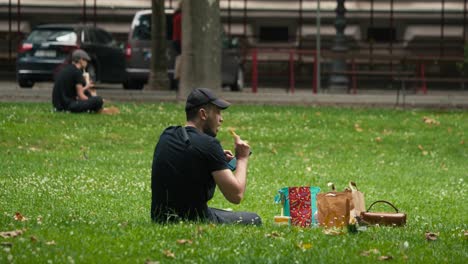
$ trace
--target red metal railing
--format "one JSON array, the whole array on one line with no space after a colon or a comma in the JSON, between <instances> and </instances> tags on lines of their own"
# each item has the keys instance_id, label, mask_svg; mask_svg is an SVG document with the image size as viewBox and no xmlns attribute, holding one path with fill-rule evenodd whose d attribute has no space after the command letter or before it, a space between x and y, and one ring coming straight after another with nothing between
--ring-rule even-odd
<instances>
[{"instance_id":1,"label":"red metal railing","mask_svg":"<svg viewBox=\"0 0 468 264\"><path fill-rule=\"evenodd\" d=\"M315 95L317 92L317 55L315 50L309 50L287 49L263 49L255 48L250 50L251 57L252 63L251 61L252 68L251 85L252 93L257 93L258 87L259 72L258 70L259 54L268 54L266 53L275 54L281 54L288 55L289 73L288 71L289 79L289 92L294 94L295 90L296 79L295 72L295 63L298 58L302 55L313 55L313 66L312 75L313 77L312 90Z\"/></svg>"},{"instance_id":2,"label":"red metal railing","mask_svg":"<svg viewBox=\"0 0 468 264\"><path fill-rule=\"evenodd\" d=\"M421 86L421 89L423 93L423 94L427 94L427 86L425 76L425 63L422 61L421 60L420 69Z\"/></svg>"}]
</instances>

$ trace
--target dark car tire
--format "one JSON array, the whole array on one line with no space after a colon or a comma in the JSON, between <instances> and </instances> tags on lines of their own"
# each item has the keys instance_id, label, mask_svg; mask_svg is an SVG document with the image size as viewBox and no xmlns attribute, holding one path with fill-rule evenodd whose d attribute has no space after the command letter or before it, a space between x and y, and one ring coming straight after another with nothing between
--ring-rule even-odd
<instances>
[{"instance_id":1,"label":"dark car tire","mask_svg":"<svg viewBox=\"0 0 468 264\"><path fill-rule=\"evenodd\" d=\"M34 82L30 80L26 79L20 79L19 78L18 83L21 88L32 88L34 86Z\"/></svg>"},{"instance_id":2,"label":"dark car tire","mask_svg":"<svg viewBox=\"0 0 468 264\"><path fill-rule=\"evenodd\" d=\"M235 82L230 86L232 92L233 91L242 91L244 87L244 73L242 68L240 66L237 71Z\"/></svg>"},{"instance_id":3,"label":"dark car tire","mask_svg":"<svg viewBox=\"0 0 468 264\"><path fill-rule=\"evenodd\" d=\"M123 83L123 88L129 90L142 90L144 87L144 82L132 79L128 79L127 81Z\"/></svg>"}]
</instances>

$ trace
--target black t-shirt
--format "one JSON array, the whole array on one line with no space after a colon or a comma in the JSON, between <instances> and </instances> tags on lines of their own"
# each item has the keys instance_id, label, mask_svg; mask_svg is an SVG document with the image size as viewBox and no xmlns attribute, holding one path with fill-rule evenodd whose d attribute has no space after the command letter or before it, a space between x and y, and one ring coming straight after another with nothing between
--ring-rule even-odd
<instances>
[{"instance_id":1,"label":"black t-shirt","mask_svg":"<svg viewBox=\"0 0 468 264\"><path fill-rule=\"evenodd\" d=\"M52 94L52 101L54 108L58 111L68 110L68 108L71 102L75 101L77 96L76 85L80 83L84 86L86 83L83 74L82 70L78 69L75 65L69 64L64 67L58 74L55 81Z\"/></svg>"},{"instance_id":2,"label":"black t-shirt","mask_svg":"<svg viewBox=\"0 0 468 264\"><path fill-rule=\"evenodd\" d=\"M213 197L216 185L211 173L219 170L228 169L226 158L222 147L217 139L206 134L200 132L193 127L185 127L190 142L186 142L183 132L184 127L177 126L168 128L162 133L155 149L152 167L152 194L151 217L156 221L177 220L177 217L173 218L170 216L177 216L183 219L195 220L205 218L207 211L207 202Z\"/></svg>"}]
</instances>

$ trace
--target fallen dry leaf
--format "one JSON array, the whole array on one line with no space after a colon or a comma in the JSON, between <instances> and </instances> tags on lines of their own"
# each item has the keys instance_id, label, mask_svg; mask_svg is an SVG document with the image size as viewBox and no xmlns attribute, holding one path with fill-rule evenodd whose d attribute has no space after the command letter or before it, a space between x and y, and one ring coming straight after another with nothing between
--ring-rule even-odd
<instances>
[{"instance_id":1,"label":"fallen dry leaf","mask_svg":"<svg viewBox=\"0 0 468 264\"><path fill-rule=\"evenodd\" d=\"M193 242L192 240L184 239L179 239L178 241L177 239L177 244L182 244L180 245L185 244L192 244Z\"/></svg>"},{"instance_id":2,"label":"fallen dry leaf","mask_svg":"<svg viewBox=\"0 0 468 264\"><path fill-rule=\"evenodd\" d=\"M102 114L106 115L110 115L119 114L120 112L121 111L117 108L118 107L113 106L109 107L101 109L99 113Z\"/></svg>"},{"instance_id":3,"label":"fallen dry leaf","mask_svg":"<svg viewBox=\"0 0 468 264\"><path fill-rule=\"evenodd\" d=\"M448 171L448 169L445 163L443 162L440 167L444 170L447 171Z\"/></svg>"},{"instance_id":4,"label":"fallen dry leaf","mask_svg":"<svg viewBox=\"0 0 468 264\"><path fill-rule=\"evenodd\" d=\"M56 245L56 242L53 240L51 241L46 242L46 245Z\"/></svg>"},{"instance_id":5,"label":"fallen dry leaf","mask_svg":"<svg viewBox=\"0 0 468 264\"><path fill-rule=\"evenodd\" d=\"M31 236L30 238L31 242L33 242L34 243L38 241L38 240L36 236Z\"/></svg>"},{"instance_id":6,"label":"fallen dry leaf","mask_svg":"<svg viewBox=\"0 0 468 264\"><path fill-rule=\"evenodd\" d=\"M265 235L265 237L274 238L281 237L281 234L278 232L274 231L270 233Z\"/></svg>"},{"instance_id":7,"label":"fallen dry leaf","mask_svg":"<svg viewBox=\"0 0 468 264\"><path fill-rule=\"evenodd\" d=\"M437 239L439 235L439 233L426 232L425 234L426 240L430 241L434 241L437 240Z\"/></svg>"},{"instance_id":8,"label":"fallen dry leaf","mask_svg":"<svg viewBox=\"0 0 468 264\"><path fill-rule=\"evenodd\" d=\"M464 139L463 141L462 139L460 142L460 145L464 145L465 143Z\"/></svg>"},{"instance_id":9,"label":"fallen dry leaf","mask_svg":"<svg viewBox=\"0 0 468 264\"><path fill-rule=\"evenodd\" d=\"M298 242L297 247L303 250L307 250L312 248L312 244L310 243L299 243Z\"/></svg>"},{"instance_id":10,"label":"fallen dry leaf","mask_svg":"<svg viewBox=\"0 0 468 264\"><path fill-rule=\"evenodd\" d=\"M23 222L28 220L29 219L21 214L22 213L16 212L14 218L16 221L20 221Z\"/></svg>"},{"instance_id":11,"label":"fallen dry leaf","mask_svg":"<svg viewBox=\"0 0 468 264\"><path fill-rule=\"evenodd\" d=\"M392 260L394 258L391 256L380 256L378 259L382 261L388 260Z\"/></svg>"},{"instance_id":12,"label":"fallen dry leaf","mask_svg":"<svg viewBox=\"0 0 468 264\"><path fill-rule=\"evenodd\" d=\"M375 141L380 143L381 141L382 143L382 138L381 137L377 137L376 136Z\"/></svg>"},{"instance_id":13,"label":"fallen dry leaf","mask_svg":"<svg viewBox=\"0 0 468 264\"><path fill-rule=\"evenodd\" d=\"M175 258L175 254L169 250L164 250L163 253L167 258Z\"/></svg>"},{"instance_id":14,"label":"fallen dry leaf","mask_svg":"<svg viewBox=\"0 0 468 264\"><path fill-rule=\"evenodd\" d=\"M384 135L388 135L392 134L392 131L390 130L384 129L382 133Z\"/></svg>"},{"instance_id":15,"label":"fallen dry leaf","mask_svg":"<svg viewBox=\"0 0 468 264\"><path fill-rule=\"evenodd\" d=\"M14 230L16 231L12 231L0 232L0 236L4 238L15 237L22 235L24 232L24 230Z\"/></svg>"},{"instance_id":16,"label":"fallen dry leaf","mask_svg":"<svg viewBox=\"0 0 468 264\"><path fill-rule=\"evenodd\" d=\"M42 224L42 220L43 220L42 216L38 216L37 219L37 224L41 225Z\"/></svg>"},{"instance_id":17,"label":"fallen dry leaf","mask_svg":"<svg viewBox=\"0 0 468 264\"><path fill-rule=\"evenodd\" d=\"M359 255L364 256L369 256L371 253L376 255L381 253L380 252L378 249L369 249L371 250L361 252L361 254Z\"/></svg>"},{"instance_id":18,"label":"fallen dry leaf","mask_svg":"<svg viewBox=\"0 0 468 264\"><path fill-rule=\"evenodd\" d=\"M423 117L424 124L425 123L431 125L440 125L440 122L434 119L427 117Z\"/></svg>"},{"instance_id":19,"label":"fallen dry leaf","mask_svg":"<svg viewBox=\"0 0 468 264\"><path fill-rule=\"evenodd\" d=\"M358 132L362 132L363 130L357 122L354 126L355 130Z\"/></svg>"},{"instance_id":20,"label":"fallen dry leaf","mask_svg":"<svg viewBox=\"0 0 468 264\"><path fill-rule=\"evenodd\" d=\"M421 150L422 155L425 156L429 154L429 152L423 149L425 148L421 145L418 145L418 149Z\"/></svg>"},{"instance_id":21,"label":"fallen dry leaf","mask_svg":"<svg viewBox=\"0 0 468 264\"><path fill-rule=\"evenodd\" d=\"M464 231L464 235L465 239L468 238L468 231Z\"/></svg>"}]
</instances>

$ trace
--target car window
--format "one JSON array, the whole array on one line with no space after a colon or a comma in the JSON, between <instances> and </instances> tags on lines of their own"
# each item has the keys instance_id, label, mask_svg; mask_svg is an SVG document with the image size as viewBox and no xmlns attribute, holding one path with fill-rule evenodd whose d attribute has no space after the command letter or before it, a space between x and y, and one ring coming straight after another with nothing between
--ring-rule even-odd
<instances>
[{"instance_id":1,"label":"car window","mask_svg":"<svg viewBox=\"0 0 468 264\"><path fill-rule=\"evenodd\" d=\"M84 29L82 30L83 38L83 42L86 43L93 42L94 39L94 35L93 37L92 35L89 31L89 30Z\"/></svg>"},{"instance_id":2,"label":"car window","mask_svg":"<svg viewBox=\"0 0 468 264\"><path fill-rule=\"evenodd\" d=\"M27 42L31 43L54 42L58 42L75 43L77 40L77 35L73 30L63 29L36 29L31 32L26 41Z\"/></svg>"},{"instance_id":3,"label":"car window","mask_svg":"<svg viewBox=\"0 0 468 264\"><path fill-rule=\"evenodd\" d=\"M221 32L222 47L223 49L227 49L230 48L230 43L231 39L229 37L224 31L223 29Z\"/></svg>"},{"instance_id":4,"label":"car window","mask_svg":"<svg viewBox=\"0 0 468 264\"><path fill-rule=\"evenodd\" d=\"M151 32L152 24L151 14L146 14L148 15L141 15L137 21L134 27L132 38L132 39L137 40L151 40ZM172 39L172 15L170 14L166 14L166 37L168 40Z\"/></svg>"},{"instance_id":5,"label":"car window","mask_svg":"<svg viewBox=\"0 0 468 264\"><path fill-rule=\"evenodd\" d=\"M151 38L151 14L147 14L149 15L144 15L140 16L135 25L132 38L136 40L150 40Z\"/></svg>"}]
</instances>

